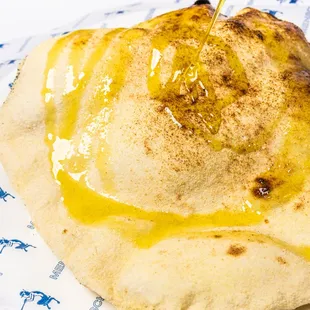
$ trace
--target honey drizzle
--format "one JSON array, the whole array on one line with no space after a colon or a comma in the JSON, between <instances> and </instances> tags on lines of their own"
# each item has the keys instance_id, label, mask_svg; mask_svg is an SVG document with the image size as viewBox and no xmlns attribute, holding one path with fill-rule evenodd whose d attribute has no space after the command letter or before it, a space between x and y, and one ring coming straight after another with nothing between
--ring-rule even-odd
<instances>
[{"instance_id":1,"label":"honey drizzle","mask_svg":"<svg viewBox=\"0 0 310 310\"><path fill-rule=\"evenodd\" d=\"M185 69L184 73L186 81L186 83L190 85L194 83L199 77L199 66L197 66L198 61L199 63L199 58L204 46L207 42L209 38L211 32L220 14L222 8L226 1L227 0L220 0L214 13L206 31L205 37L201 40L200 44L196 53L196 56L194 61L189 67Z\"/></svg>"},{"instance_id":2,"label":"honey drizzle","mask_svg":"<svg viewBox=\"0 0 310 310\"><path fill-rule=\"evenodd\" d=\"M250 207L246 204L239 209L231 210L222 210L206 215L192 215L185 217L176 214L160 212L147 212L142 209L119 202L101 195L89 187L83 174L78 180L73 178L70 172L85 172L88 161L99 153L93 153L88 157L82 157L81 163L77 160L80 170L70 170L66 160L58 161L63 167L57 171L56 181L60 184L64 203L73 217L86 224L104 223L116 228L121 232L130 237L137 246L147 248L166 237L188 235L193 234L202 236L204 232L197 232L197 230L220 227L248 226L261 223L265 217L264 210L259 205ZM54 167L56 162L53 157L56 138L70 141L74 132L81 101L86 87L89 83L96 65L101 59L118 34L124 31L120 29L108 33L97 46L83 68L84 75L78 83L76 77L81 69L80 57L85 54L78 52L79 57L75 57L73 49L69 61L74 67L75 84L72 93L62 102L68 104L68 108L61 118L64 125L57 122L55 100L54 102L55 89L52 82L55 77L55 69L59 58L63 50L74 41L79 34L75 33L61 38L56 42L49 53L45 74L45 81L42 93L46 107L46 141L49 147L52 167ZM160 59L164 51L172 41L177 39L180 32L174 32L173 37L157 35L152 41L153 51L157 49L159 60L152 66L153 56L150 60L150 67L148 83L151 95L158 98L162 90L166 91L171 89L175 92L181 84L180 80L172 74L167 84L163 87L160 80ZM128 31L123 37L126 43L122 43L116 47L117 53L109 61L105 70L111 74L115 74L115 91L108 94L108 107L118 94L124 82L123 71L119 77L120 70L114 70L124 61L128 67L128 60L131 56L126 44L139 37L138 33ZM174 73L185 68L195 59L197 49L184 44L177 49L173 64ZM97 93L88 108L92 115L96 115L100 110L107 108L107 102ZM226 50L232 66L238 62L229 47L218 38L213 36L207 36L214 45L218 44L221 49ZM309 248L290 246L282 242L280 246L309 259ZM243 87L247 87L247 81L241 64L235 67L236 79L241 80ZM147 224L144 229L138 229L125 221L129 218L134 218ZM206 69L201 76L205 84L209 86L212 99L216 100L209 81ZM97 156L97 164L101 163L106 158L108 151L106 146L106 154ZM231 102L229 98L220 102L219 110ZM88 118L83 122L85 127L93 122L94 118ZM210 144L221 149L221 145L211 139ZM195 36L201 34L200 29L193 29ZM231 99L239 96L238 89L236 93L231 95ZM99 167L101 173L105 171L106 167ZM99 88L102 87L102 81L97 81ZM117 59L125 51L124 58ZM60 125L62 129L58 131L57 123ZM88 41L91 36L86 35ZM212 128L207 129L212 133ZM186 55L190 56L184 59ZM210 133L207 134L210 139Z\"/></svg>"},{"instance_id":3,"label":"honey drizzle","mask_svg":"<svg viewBox=\"0 0 310 310\"><path fill-rule=\"evenodd\" d=\"M45 115L46 137L46 142L50 147L55 139L53 135L51 138L52 133L56 133L55 129L57 120L56 119L56 107L54 99L55 89L54 83L55 77L56 72L55 72L58 59L60 51L72 40L71 36L62 37L56 41L48 55L47 66L46 64L44 75L44 87L42 90L42 94L45 105L46 112ZM49 157L51 159L51 151ZM55 52L58 50L59 52Z\"/></svg>"},{"instance_id":4,"label":"honey drizzle","mask_svg":"<svg viewBox=\"0 0 310 310\"><path fill-rule=\"evenodd\" d=\"M147 212L142 209L119 202L102 196L90 189L85 185L80 182L74 180L64 171L60 170L57 178L60 183L66 185L62 187L64 203L67 207L71 215L86 224L93 224L101 221L110 216L116 217L134 218L139 220L148 221L152 224L150 230L139 233L135 242L140 246L144 244L146 240L150 243L154 242L173 233L176 233L192 229L212 227L239 226L244 226L258 224L264 219L263 215L249 208L242 210L231 211L221 210L209 215L202 215L196 214L185 217L177 214L161 212ZM104 206L104 208L100 208L97 206Z\"/></svg>"},{"instance_id":5,"label":"honey drizzle","mask_svg":"<svg viewBox=\"0 0 310 310\"><path fill-rule=\"evenodd\" d=\"M166 24L165 33L160 32L152 39L152 54L149 61L148 87L152 98L161 102L165 107L165 111L171 115L171 118L176 125L204 138L214 149L219 151L224 147L222 142L216 136L219 130L222 121L221 112L224 108L236 101L247 92L249 85L245 71L237 55L228 44L227 44L219 37L210 34L217 19L220 11L225 1L221 0L208 26L206 34L199 24L191 21L198 17L203 18L199 7L183 12L181 18L173 24L173 16L168 15L172 23ZM212 47L225 52L226 60L231 70L231 77L234 87L229 89L229 93L220 98L216 95L212 82L212 77L205 63L201 62L199 57L203 49L207 42ZM161 68L165 51L173 42L177 42L178 46L175 52L172 63L171 74L165 85L161 80ZM248 149L245 151L253 151L259 149L261 143L257 143L253 142L248 144ZM194 46L192 42L193 38L197 39L203 35L203 40L199 42L198 48ZM233 150L241 153L245 152L244 147L230 146ZM173 26L178 24L178 28Z\"/></svg>"},{"instance_id":6,"label":"honey drizzle","mask_svg":"<svg viewBox=\"0 0 310 310\"><path fill-rule=\"evenodd\" d=\"M252 20L255 26L256 31L260 31L263 36L266 47L266 51L270 56L274 64L282 76L285 89L283 104L279 109L279 115L269 130L272 131L279 123L285 112L287 113L287 125L284 142L272 167L260 175L261 178L272 181L272 191L262 199L251 198L252 207L264 211L283 206L301 193L304 189L307 178L310 174L310 144L308 138L310 134L310 102L309 89L310 79L308 74L302 74L310 71L310 63L308 59L297 59L300 63L294 63L296 60L293 54L297 53L299 47L290 49L285 45L282 35L280 31L267 26L259 20ZM273 19L275 17L267 17ZM295 68L292 70L287 68Z\"/></svg>"},{"instance_id":7,"label":"honey drizzle","mask_svg":"<svg viewBox=\"0 0 310 310\"><path fill-rule=\"evenodd\" d=\"M310 174L310 144L308 138L310 134L310 98L305 87L310 80L295 79L293 75L288 83L289 84L286 96L290 97L291 104L295 102L300 102L297 106L293 107L295 111L290 113L290 118L288 121L288 127L286 131L285 140L273 165L268 171L262 173L260 177L271 181L273 184L271 192L263 199L252 199L252 206L261 210L268 210L272 208L276 208L284 205L300 194L304 189L306 180ZM292 108L290 105L288 109Z\"/></svg>"},{"instance_id":8,"label":"honey drizzle","mask_svg":"<svg viewBox=\"0 0 310 310\"><path fill-rule=\"evenodd\" d=\"M62 104L65 110L63 113L63 116L60 122L60 129L59 136L63 139L70 139L72 136L74 131L79 109L80 100L76 100L75 96L85 85L86 78L83 69L82 63L81 63L85 53L85 49L82 48L82 46L86 46L92 36L92 33L86 30L82 31L79 31L79 35L73 39L71 51L69 55L66 77L66 86L70 89L66 89L62 97ZM66 121L70 118L70 122ZM70 83L72 85L67 85Z\"/></svg>"},{"instance_id":9,"label":"honey drizzle","mask_svg":"<svg viewBox=\"0 0 310 310\"><path fill-rule=\"evenodd\" d=\"M74 173L82 174L81 181L85 183L87 182L87 171L90 164L91 160L101 155L102 167L104 162L107 168L107 159L109 152L109 148L105 138L102 134L106 129L106 122L105 120L110 113L111 115L111 107L113 95L115 94L115 90L109 88L107 81L112 80L112 76L109 76L111 70L105 70L104 72L100 72L101 78L101 84L97 87L95 91L91 96L90 102L86 102L88 114L81 122L81 126L85 129L79 143L78 144L77 149L87 149L83 154L77 150L74 153L67 162L68 170ZM92 53L87 61L83 70L84 76L80 87L74 91L75 100L77 104L82 101L87 86L91 80L96 66L100 60L107 52L111 45L112 41L119 40L119 37L126 29L119 28L111 31L108 33L97 43L98 45ZM108 183L106 178L103 180L104 186L107 190L113 187L113 182L112 177ZM99 152L97 151L99 147L97 143L98 137L101 134L100 147L106 151L104 152ZM84 140L87 139L87 145Z\"/></svg>"},{"instance_id":10,"label":"honey drizzle","mask_svg":"<svg viewBox=\"0 0 310 310\"><path fill-rule=\"evenodd\" d=\"M226 1L227 0L220 0L214 13L210 23L209 24L207 29L206 34L204 38L201 42L197 52L196 61L198 60L202 50L204 46L208 40L210 34L218 18L222 8ZM195 65L194 63L193 65Z\"/></svg>"}]
</instances>

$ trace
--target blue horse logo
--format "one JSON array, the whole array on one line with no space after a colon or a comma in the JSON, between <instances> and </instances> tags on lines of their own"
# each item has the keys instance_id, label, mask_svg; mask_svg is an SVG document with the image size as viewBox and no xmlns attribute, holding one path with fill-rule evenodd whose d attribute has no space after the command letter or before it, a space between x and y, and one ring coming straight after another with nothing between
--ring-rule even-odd
<instances>
[{"instance_id":1,"label":"blue horse logo","mask_svg":"<svg viewBox=\"0 0 310 310\"><path fill-rule=\"evenodd\" d=\"M6 202L7 202L6 198L9 197L13 198L14 200L15 198L15 197L9 193L5 191L0 187L0 201L1 199L4 200Z\"/></svg>"},{"instance_id":2,"label":"blue horse logo","mask_svg":"<svg viewBox=\"0 0 310 310\"><path fill-rule=\"evenodd\" d=\"M49 308L47 309L51 309L50 303L53 301L54 301L58 304L60 304L60 301L55 298L44 293L40 291L30 291L22 290L20 293L21 298L25 299L24 300L21 310L24 310L26 303L29 303L36 302L37 305L43 306Z\"/></svg>"},{"instance_id":3,"label":"blue horse logo","mask_svg":"<svg viewBox=\"0 0 310 310\"><path fill-rule=\"evenodd\" d=\"M274 16L276 16L278 14L283 14L283 12L276 10L263 9L263 10L261 11L266 12Z\"/></svg>"},{"instance_id":4,"label":"blue horse logo","mask_svg":"<svg viewBox=\"0 0 310 310\"><path fill-rule=\"evenodd\" d=\"M20 240L16 239L12 239L10 240L3 238L1 238L0 241L0 248L2 245L1 251L0 249L0 253L1 255L5 247L11 247L16 249L23 250L26 252L28 252L27 248L29 247L36 248L35 246L25 243Z\"/></svg>"},{"instance_id":5,"label":"blue horse logo","mask_svg":"<svg viewBox=\"0 0 310 310\"><path fill-rule=\"evenodd\" d=\"M289 0L288 3L293 4L299 3L297 2L300 0ZM281 4L287 2L287 0L276 0L279 1Z\"/></svg>"}]
</instances>

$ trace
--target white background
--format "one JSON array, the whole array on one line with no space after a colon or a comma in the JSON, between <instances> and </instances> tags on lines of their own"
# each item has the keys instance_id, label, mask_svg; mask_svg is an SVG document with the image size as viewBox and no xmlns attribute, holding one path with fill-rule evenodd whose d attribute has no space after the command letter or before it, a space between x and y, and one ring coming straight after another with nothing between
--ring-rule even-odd
<instances>
[{"instance_id":1,"label":"white background","mask_svg":"<svg viewBox=\"0 0 310 310\"><path fill-rule=\"evenodd\" d=\"M4 43L13 39L35 35L49 32L54 28L68 24L73 21L86 14L103 9L112 10L116 8L122 9L125 6L133 3L142 2L150 7L156 7L170 3L177 2L178 0L0 0L0 43ZM249 5L251 6L254 1L256 7L262 8L266 7L279 8L280 2L282 2L282 8L285 7L289 10L293 9L289 19L297 24L301 16L292 12L301 6L310 6L310 0L299 0L298 5L287 5L291 0L226 0L226 6L233 5L238 5L242 4L242 7ZM212 4L216 4L218 0L211 0ZM191 0L191 5L196 0ZM179 0L181 2L186 2L186 0Z\"/></svg>"},{"instance_id":2,"label":"white background","mask_svg":"<svg viewBox=\"0 0 310 310\"><path fill-rule=\"evenodd\" d=\"M15 38L42 33L48 32L52 29L68 23L86 14L99 9L109 9L120 8L125 5L131 4L140 1L138 0L54 0L0 0L0 44ZM160 3L165 3L165 0L143 0L143 3L152 3L157 5Z\"/></svg>"}]
</instances>

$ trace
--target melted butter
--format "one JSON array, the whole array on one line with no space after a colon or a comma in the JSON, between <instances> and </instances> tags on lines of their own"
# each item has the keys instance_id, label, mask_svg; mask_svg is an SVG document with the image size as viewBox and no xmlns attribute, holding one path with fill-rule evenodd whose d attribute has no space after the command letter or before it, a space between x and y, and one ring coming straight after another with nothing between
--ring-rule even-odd
<instances>
[{"instance_id":1,"label":"melted butter","mask_svg":"<svg viewBox=\"0 0 310 310\"><path fill-rule=\"evenodd\" d=\"M66 87L62 98L62 102L64 110L63 116L60 122L60 130L59 135L64 139L70 139L72 136L78 115L80 100L74 97L79 96L87 79L83 70L82 61L86 50L82 47L87 45L93 33L89 31L85 30L80 32L73 39L71 51L69 55L67 68L66 79ZM70 122L66 121L70 119Z\"/></svg>"},{"instance_id":2,"label":"melted butter","mask_svg":"<svg viewBox=\"0 0 310 310\"><path fill-rule=\"evenodd\" d=\"M310 101L309 92L307 89L310 80L307 75L303 76L303 71L297 71L288 78L287 85L287 106L289 117L284 140L279 152L274 163L270 169L259 176L269 182L265 188L269 191L260 199L252 200L254 207L266 210L284 205L300 194L304 189L306 181L310 173L310 144L309 140L310 130Z\"/></svg>"},{"instance_id":3,"label":"melted butter","mask_svg":"<svg viewBox=\"0 0 310 310\"><path fill-rule=\"evenodd\" d=\"M62 184L62 191L64 202L72 216L87 224L93 224L113 216L137 219L150 222L150 229L145 231L138 231L134 241L137 245L146 247L157 242L161 239L171 235L193 229L212 227L239 226L244 226L258 224L264 219L263 215L249 207L234 211L220 210L214 213L207 215L200 215L196 214L185 217L173 213L157 212L147 212L142 209L119 202L102 196L89 188L81 182L74 180L65 172L60 170L57 177L58 181Z\"/></svg>"},{"instance_id":4,"label":"melted butter","mask_svg":"<svg viewBox=\"0 0 310 310\"><path fill-rule=\"evenodd\" d=\"M55 87L54 83L56 66L59 56L59 54L63 47L67 45L71 40L71 36L66 36L57 40L52 49L49 53L47 63L44 74L45 81L44 83L45 87L42 89L42 94L45 105L46 112L45 114L46 136L46 141L49 146L55 141L56 130L56 107L54 99L55 93ZM51 151L49 157L51 160ZM56 51L59 50L59 53L52 51Z\"/></svg>"},{"instance_id":5,"label":"melted butter","mask_svg":"<svg viewBox=\"0 0 310 310\"><path fill-rule=\"evenodd\" d=\"M310 144L308 139L310 132L310 113L309 78L308 73L310 69L309 62L296 56L297 52L297 48L288 49L286 45L280 29L274 29L259 21L253 21L256 30L261 32L267 52L272 60L272 64L275 66L282 76L286 87L283 106L279 108L279 118L271 125L270 132L274 131L285 111L289 115L285 136L282 145L274 163L270 168L258 177L268 181L268 186L260 186L267 191L264 196L260 199L248 197L252 204L252 207L264 210L280 207L297 197L304 189L306 181L310 173Z\"/></svg>"},{"instance_id":6,"label":"melted butter","mask_svg":"<svg viewBox=\"0 0 310 310\"><path fill-rule=\"evenodd\" d=\"M93 30L77 32L59 39L52 48L49 54L45 74L45 86L42 93L46 106L46 142L49 146L51 163L57 181L61 187L64 203L73 217L86 224L105 223L118 230L133 241L138 247L149 247L166 237L188 235L203 236L201 230L210 228L244 226L256 225L262 222L268 209L285 203L302 190L306 174L309 173L309 155L310 148L301 129L310 132L308 123L293 122L276 165L266 175L289 182L281 184L264 200L252 199L239 208L218 211L211 214L192 215L185 217L176 214L160 212L147 212L142 209L119 202L99 193L91 188L87 180L88 169L90 161L94 160L102 178L108 183L112 178L108 171L109 146L106 140L107 127L113 116L113 103L124 84L126 75L126 69L130 64L132 55L128 46L143 34L142 30L125 31L121 28L104 35L83 65L82 60L85 56L84 48L79 42L89 43L93 35ZM165 103L167 109L176 123L202 136L218 151L222 148L221 142L214 137L218 131L221 123L221 110L239 98L247 90L248 82L243 68L236 54L221 38L207 34L208 44L224 52L228 63L233 73L232 77L236 86L222 98L218 98L213 87L210 75L205 65L197 60L197 46L188 44L184 41L190 37L197 38L203 36L203 31L192 23L181 25L176 29L171 24L165 33L161 32L152 39L153 52L150 61L148 80L148 87L152 97ZM88 138L87 153L77 149L71 150L82 100L87 86L91 81L96 66L102 59L112 44L116 44L112 55L107 56L104 68L95 84L95 91L87 105L89 116L82 120L81 127L85 129ZM63 111L59 116L54 98L56 89L54 83L56 66L63 51L68 45L71 49L68 58L67 85L62 98ZM160 80L162 58L166 48L174 42L178 43L172 65L172 74L164 86ZM310 250L305 247L296 248L283 243L278 245L306 258L310 259ZM299 151L292 152L295 146L294 135L298 130L302 150L306 155L298 161ZM66 143L67 152L57 156L56 143ZM141 228L128 222L132 217L144 223ZM186 11L182 19L190 20L197 12ZM113 190L113 180L105 186L107 194ZM304 117L303 113L309 114L306 103L302 112L297 118ZM185 87L185 95L180 93ZM291 165L288 170L288 161Z\"/></svg>"},{"instance_id":7,"label":"melted butter","mask_svg":"<svg viewBox=\"0 0 310 310\"><path fill-rule=\"evenodd\" d=\"M102 80L91 98L91 102L88 103L88 112L90 116L83 119L81 125L84 129L84 133L78 146L73 155L63 164L67 166L67 170L73 173L80 173L85 174L90 164L90 161L98 156L98 146L95 144L100 132L104 132L105 128L105 115L109 115L111 112L111 99L113 95L110 88L107 85L107 81L112 80L104 71L102 74ZM94 70L100 59L107 53L112 41L116 39L125 29L116 29L106 34L97 44L98 45L87 60L82 71L83 75L82 80L78 86L72 93L73 100L76 108L78 108L84 96L87 86L90 82L94 73ZM104 153L107 158L109 153L107 144L104 136L100 135L100 144L104 145L105 151ZM76 122L76 118L73 119L69 116L64 122L65 126L73 127ZM73 66L77 67L80 60L74 56L76 51L72 48L71 57L73 61ZM72 131L65 133L69 134L68 138L72 138ZM112 179L110 183L104 185L107 187L111 187ZM103 162L107 162L106 157ZM73 114L77 114L75 110Z\"/></svg>"}]
</instances>

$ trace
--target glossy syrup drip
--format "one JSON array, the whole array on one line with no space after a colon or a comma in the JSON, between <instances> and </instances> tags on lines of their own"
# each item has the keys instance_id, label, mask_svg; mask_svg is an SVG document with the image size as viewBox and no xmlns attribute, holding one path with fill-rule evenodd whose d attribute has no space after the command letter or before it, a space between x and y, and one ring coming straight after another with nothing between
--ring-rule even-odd
<instances>
[{"instance_id":1,"label":"glossy syrup drip","mask_svg":"<svg viewBox=\"0 0 310 310\"><path fill-rule=\"evenodd\" d=\"M159 32L152 41L152 54L150 58L150 63L148 81L148 86L152 98L162 102L166 112L170 114L174 123L180 127L204 138L214 149L219 150L223 149L222 141L216 138L222 121L221 113L224 108L236 101L246 93L249 85L245 71L237 55L230 46L217 36L211 35L211 32L225 1L221 0L212 18L203 14L199 7L186 11L174 23L173 16L169 16L172 22L164 27L165 35ZM210 48L225 52L225 60L230 70L230 82L233 86L220 96L215 91L212 80L212 76L207 63L201 62L200 57L201 52L208 54L208 49L202 51L208 42ZM178 46L175 52L172 63L171 74L169 78L164 84L161 79L163 56L166 50L173 42L177 42ZM205 19L208 26L206 32L196 20ZM198 48L193 42L193 38L198 42ZM236 151L242 151L235 147L231 147Z\"/></svg>"},{"instance_id":2,"label":"glossy syrup drip","mask_svg":"<svg viewBox=\"0 0 310 310\"><path fill-rule=\"evenodd\" d=\"M208 40L210 34L218 18L222 8L226 1L227 0L220 0L215 11L209 24L204 38L201 42L197 52L196 60L198 60L199 57L204 45L205 45ZM193 65L195 65L194 63Z\"/></svg>"},{"instance_id":3,"label":"glossy syrup drip","mask_svg":"<svg viewBox=\"0 0 310 310\"><path fill-rule=\"evenodd\" d=\"M201 41L197 50L196 55L193 62L186 68L185 67L184 73L185 83L187 90L191 90L194 84L194 83L198 81L198 85L204 90L207 91L209 90L206 90L204 85L199 76L200 67L199 64L199 58L202 51L210 36L210 34L220 14L222 8L226 1L227 0L220 0L214 13L206 31L205 36ZM209 126L209 130L212 132L210 133L215 132ZM193 101L196 99L192 97Z\"/></svg>"},{"instance_id":4,"label":"glossy syrup drip","mask_svg":"<svg viewBox=\"0 0 310 310\"><path fill-rule=\"evenodd\" d=\"M261 223L266 215L266 211L270 208L267 200L262 205L261 200L257 204L247 201L239 208L222 210L206 215L192 215L185 217L176 214L160 212L147 212L142 209L119 202L96 190L89 184L88 171L91 162L94 162L102 180L105 192L109 194L113 191L113 175L109 174L109 146L106 140L105 130L113 118L113 103L125 82L126 70L133 56L128 47L145 34L141 29L124 30L117 29L107 33L99 39L87 56L84 45L89 45L96 32L91 30L73 33L58 40L49 52L45 75L44 87L42 93L46 108L46 141L49 147L53 174L60 185L64 203L72 217L86 224L103 223L117 229L140 247L148 247L162 239L171 236L180 236L184 234L194 234L199 235L201 230L220 227L249 226ZM213 146L220 149L221 145L211 136L217 132L220 122L219 113L223 107L229 104L247 88L247 79L237 55L220 38L210 35L208 39L216 48L223 50L232 69L237 87L221 100L217 99L204 63L200 63L201 70L199 76L203 84L199 91L208 92L209 98L205 103L208 108L206 115L213 112L216 120L205 119L206 130L198 130L195 122L183 116L184 111L189 109L186 104L201 95L190 89L190 96L185 98L178 107L173 103L183 82L181 78L185 68L195 61L197 54L197 47L189 46L184 40L184 33L190 36L201 37L203 30L196 26L194 17L197 11L185 11L183 18L176 17L174 23L169 25L166 33L160 32L152 38L153 53L150 59L148 86L152 97L164 101L170 98L167 107L175 117L176 122L184 120L188 128L208 138ZM166 84L162 85L160 78L160 62L164 51L175 39L178 44L172 66L172 73ZM63 92L60 105L56 100L56 72L63 53L69 49L67 64L67 85ZM309 257L308 248L299 249L281 244L286 248L305 257ZM134 218L146 224L143 230L128 222L127 218ZM295 178L299 182L304 172L298 169ZM182 18L193 21L187 26L182 25ZM198 104L193 111L204 115ZM289 153L292 146L290 141L284 147ZM272 203L285 201L270 197ZM61 154L60 143L66 150L65 155ZM96 73L96 67L102 67L103 71ZM84 118L80 117L82 109L84 114ZM302 164L308 164L307 157ZM179 28L173 30L175 23ZM78 128L82 128L82 132L77 132ZM76 140L85 142L76 144ZM113 47L113 53L108 52ZM297 191L302 190L300 185Z\"/></svg>"}]
</instances>

